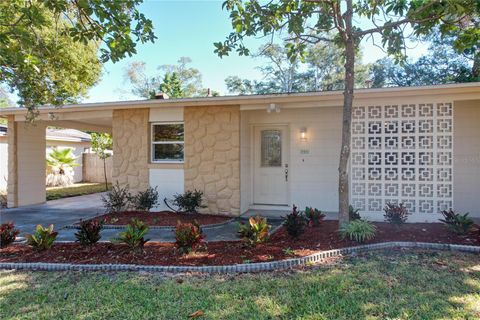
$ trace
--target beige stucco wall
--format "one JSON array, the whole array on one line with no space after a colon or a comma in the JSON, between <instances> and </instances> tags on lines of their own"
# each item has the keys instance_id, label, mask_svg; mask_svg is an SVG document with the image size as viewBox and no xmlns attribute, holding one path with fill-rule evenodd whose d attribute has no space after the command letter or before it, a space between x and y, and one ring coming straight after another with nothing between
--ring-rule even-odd
<instances>
[{"instance_id":1,"label":"beige stucco wall","mask_svg":"<svg viewBox=\"0 0 480 320\"><path fill-rule=\"evenodd\" d=\"M480 100L472 100L468 101L456 101L454 104L454 205L456 210L460 212L469 212L472 217L480 217L480 208L479 204L480 188Z\"/></svg>"},{"instance_id":2,"label":"beige stucco wall","mask_svg":"<svg viewBox=\"0 0 480 320\"><path fill-rule=\"evenodd\" d=\"M235 215L240 214L240 112L239 107L186 107L184 111L185 131L185 190L203 190L208 208L204 211L215 214L219 213Z\"/></svg>"},{"instance_id":3,"label":"beige stucco wall","mask_svg":"<svg viewBox=\"0 0 480 320\"><path fill-rule=\"evenodd\" d=\"M148 163L149 145L148 132L149 109L132 109L128 110L113 110L112 132L113 136L113 166L112 179L113 183L118 182L122 187L128 184L132 193L145 190L149 187L149 176Z\"/></svg>"},{"instance_id":4,"label":"beige stucco wall","mask_svg":"<svg viewBox=\"0 0 480 320\"><path fill-rule=\"evenodd\" d=\"M41 121L37 121L33 124L22 122L17 122L9 121L8 128L9 149L8 152L9 161L8 182L8 206L13 207L41 203L45 202L46 196L45 183L45 179L46 161L45 163L46 150L45 131L46 127L45 123Z\"/></svg>"},{"instance_id":5,"label":"beige stucco wall","mask_svg":"<svg viewBox=\"0 0 480 320\"><path fill-rule=\"evenodd\" d=\"M242 111L241 120L242 133L241 138L241 179L242 201L241 206L242 212L248 209L253 203L253 149L255 145L253 138L253 131L255 126L269 124L288 125L289 133L289 175L290 205L294 204L302 208L306 206L313 206L325 211L337 211L338 205L338 165L341 142L341 123L342 111L341 107L320 107L316 108L283 109L278 113L268 113L264 110ZM300 141L300 131L303 126L307 129L307 142Z\"/></svg>"}]
</instances>

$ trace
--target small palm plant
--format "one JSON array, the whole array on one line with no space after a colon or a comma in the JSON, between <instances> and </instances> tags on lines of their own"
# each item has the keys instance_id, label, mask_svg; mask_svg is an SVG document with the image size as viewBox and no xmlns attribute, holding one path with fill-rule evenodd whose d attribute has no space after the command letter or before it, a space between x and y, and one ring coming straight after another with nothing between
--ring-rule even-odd
<instances>
[{"instance_id":1,"label":"small palm plant","mask_svg":"<svg viewBox=\"0 0 480 320\"><path fill-rule=\"evenodd\" d=\"M47 175L47 179L46 184L50 187L62 186L66 186L70 185L74 183L73 176L74 176L73 167L80 165L76 163L76 158L72 152L72 149L68 148L64 149L60 149L54 148L47 156L46 161L49 171Z\"/></svg>"}]
</instances>

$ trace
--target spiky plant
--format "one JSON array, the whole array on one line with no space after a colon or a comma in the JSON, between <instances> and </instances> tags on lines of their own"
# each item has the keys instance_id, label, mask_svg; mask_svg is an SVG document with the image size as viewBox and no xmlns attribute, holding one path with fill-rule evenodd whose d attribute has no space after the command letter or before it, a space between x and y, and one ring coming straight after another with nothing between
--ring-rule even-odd
<instances>
[{"instance_id":1,"label":"spiky plant","mask_svg":"<svg viewBox=\"0 0 480 320\"><path fill-rule=\"evenodd\" d=\"M68 148L62 149L53 148L47 156L46 161L49 171L47 175L47 186L53 187L58 186L67 186L73 184L74 180L73 179L74 172L73 171L73 167L80 165L76 163L76 158L72 152L72 149Z\"/></svg>"}]
</instances>

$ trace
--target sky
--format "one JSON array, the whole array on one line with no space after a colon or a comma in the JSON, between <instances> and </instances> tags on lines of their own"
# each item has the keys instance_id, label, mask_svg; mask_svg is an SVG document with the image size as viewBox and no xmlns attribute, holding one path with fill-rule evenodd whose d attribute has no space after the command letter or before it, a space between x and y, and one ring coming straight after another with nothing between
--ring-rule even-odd
<instances>
[{"instance_id":1,"label":"sky","mask_svg":"<svg viewBox=\"0 0 480 320\"><path fill-rule=\"evenodd\" d=\"M203 87L218 91L222 94L227 93L224 81L225 78L231 75L236 75L242 78L255 79L261 79L261 74L255 67L261 62L249 57L241 57L235 54L220 59L214 52L213 42L222 41L232 31L228 13L221 8L223 0L146 0L139 8L153 23L155 33L158 39L154 43L142 44L137 44L137 54L132 57L124 59L116 63L109 62L104 65L102 80L90 90L89 95L83 102L98 102L139 99L129 93L128 83L124 79L124 68L133 61L146 61L147 70L153 75L159 65L168 64L175 64L178 59L183 56L189 57L193 60L191 66L199 69L203 76ZM369 43L363 43L364 55L363 63L369 63L385 56L383 51ZM259 38L255 39L251 38L246 43L252 52L267 40ZM423 46L418 45L409 51L409 56L416 57L426 50Z\"/></svg>"}]
</instances>

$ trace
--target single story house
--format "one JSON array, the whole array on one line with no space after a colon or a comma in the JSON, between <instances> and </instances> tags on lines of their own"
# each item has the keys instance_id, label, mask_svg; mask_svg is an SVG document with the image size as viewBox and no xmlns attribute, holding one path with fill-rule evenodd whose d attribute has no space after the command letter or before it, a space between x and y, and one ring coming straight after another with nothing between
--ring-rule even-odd
<instances>
[{"instance_id":1,"label":"single story house","mask_svg":"<svg viewBox=\"0 0 480 320\"><path fill-rule=\"evenodd\" d=\"M73 155L77 158L76 162L78 166L74 167L74 182L78 182L83 181L82 154L91 149L91 138L89 134L75 129L66 129L52 128L48 127L45 134L46 154L50 153L53 148L60 148L58 149L71 148ZM0 190L7 190L8 172L8 130L6 125L0 125Z\"/></svg>"},{"instance_id":2,"label":"single story house","mask_svg":"<svg viewBox=\"0 0 480 320\"><path fill-rule=\"evenodd\" d=\"M133 192L156 186L162 199L187 190L197 189L204 192L208 212L238 215L250 209L278 210L281 215L294 204L300 207L311 206L330 212L338 212L338 164L341 142L343 93L338 91L287 94L209 97L182 99L162 99L68 105L61 108L43 107L34 126L25 122L25 111L21 109L5 109L0 111L0 116L8 119L9 133L9 176L8 193L9 207L44 202L45 135L41 134L46 126L59 126L113 133L113 180L130 187ZM441 210L451 208L480 217L480 87L480 82L431 86L356 90L353 111L350 168L350 201L364 216L374 220L382 220L382 209L387 202L403 202L412 214L409 221L436 221Z\"/></svg>"}]
</instances>

